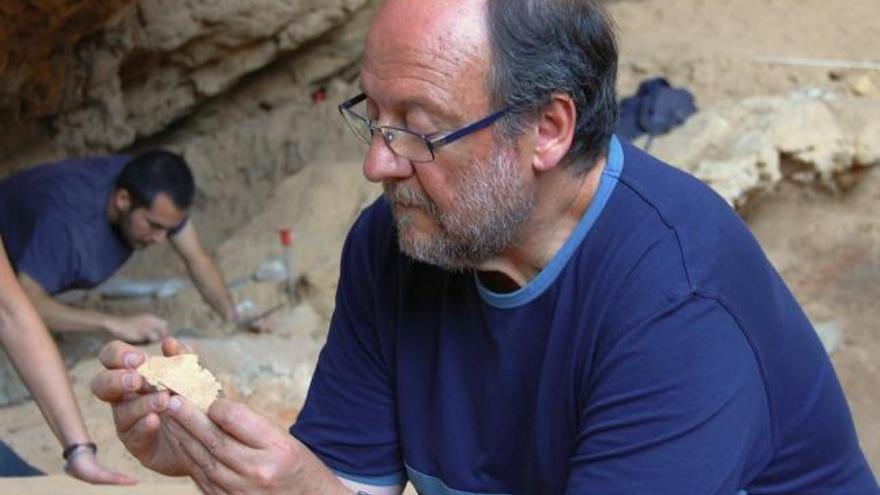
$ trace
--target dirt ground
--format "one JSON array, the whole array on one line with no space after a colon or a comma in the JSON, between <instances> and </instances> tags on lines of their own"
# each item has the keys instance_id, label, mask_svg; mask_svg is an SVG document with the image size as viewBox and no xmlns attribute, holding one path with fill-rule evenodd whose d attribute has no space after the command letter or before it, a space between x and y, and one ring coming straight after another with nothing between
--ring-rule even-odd
<instances>
[{"instance_id":1,"label":"dirt ground","mask_svg":"<svg viewBox=\"0 0 880 495\"><path fill-rule=\"evenodd\" d=\"M812 88L844 95L880 98L880 70L842 68L838 61L831 67L778 63L764 57L784 57L880 63L880 3L876 0L850 0L842 3L819 0L740 0L732 3L707 0L620 0L607 3L620 29L621 57L619 88L621 96L632 93L642 79L661 75L695 93L698 107L707 108L719 102L764 95L781 95ZM756 202L743 215L772 261L815 323L840 336L832 359L848 398L864 449L876 473L880 472L880 309L876 302L880 296L880 171L875 167L851 173L850 189L836 191L784 181L775 193ZM248 241L259 226L249 224L223 243L211 247L218 250L227 270L242 272L249 270L254 260L235 261L231 246ZM56 465L53 438L48 441L52 448L28 451L40 467ZM15 440L26 429L1 412L4 438ZM113 434L106 414L89 420L90 429L104 428L104 439ZM130 267L127 273L145 274L158 257L145 257L140 266ZM333 242L321 241L321 251L338 251L341 235L334 230ZM34 407L18 408L16 414L34 414ZM314 137L301 127L297 129L304 141ZM240 201L247 201L248 191L242 189ZM328 150L326 157L338 157L338 151ZM115 446L104 451L122 455ZM271 224L263 229L270 233L276 226ZM311 205L300 205L304 212L310 211ZM326 118L338 118L329 110ZM42 460L43 451L52 461ZM131 462L125 468L138 469ZM284 204L294 204L289 197Z\"/></svg>"}]
</instances>

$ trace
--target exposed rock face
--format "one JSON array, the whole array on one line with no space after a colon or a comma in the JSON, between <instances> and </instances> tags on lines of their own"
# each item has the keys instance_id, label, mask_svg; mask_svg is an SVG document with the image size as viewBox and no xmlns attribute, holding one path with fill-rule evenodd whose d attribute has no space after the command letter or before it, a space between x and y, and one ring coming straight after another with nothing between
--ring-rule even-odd
<instances>
[{"instance_id":1,"label":"exposed rock face","mask_svg":"<svg viewBox=\"0 0 880 495\"><path fill-rule=\"evenodd\" d=\"M72 107L81 101L81 86L87 75L82 62L77 57L77 48L83 40L98 33L109 20L133 0L115 0L84 2L68 0L31 1L25 0L9 0L0 3L0 129L15 130L0 137L0 149L9 149L23 137L34 134L38 123Z\"/></svg>"},{"instance_id":2,"label":"exposed rock face","mask_svg":"<svg viewBox=\"0 0 880 495\"><path fill-rule=\"evenodd\" d=\"M80 154L118 150L157 133L232 86L243 77L300 51L306 44L327 35L351 19L354 13L369 5L369 0L253 0L187 1L158 0L90 2L56 0L49 2L5 2L0 8L0 25L8 27L0 32L0 109L3 129L15 129L0 140L0 150L5 157L18 151L21 162L67 154ZM335 68L348 66L359 57L359 47ZM297 80L298 73L290 73L291 83L302 87L317 81ZM44 145L33 149L32 141L50 141L49 151ZM0 171L9 167L0 162Z\"/></svg>"},{"instance_id":3,"label":"exposed rock face","mask_svg":"<svg viewBox=\"0 0 880 495\"><path fill-rule=\"evenodd\" d=\"M712 187L733 206L744 209L751 199L773 191L783 178L805 183L815 183L832 188L847 188L847 173L852 169L880 164L880 125L875 118L880 112L880 99L852 98L819 98L797 94L789 97L759 97L719 104L695 115L682 128L655 140L650 152L673 164L689 171Z\"/></svg>"}]
</instances>

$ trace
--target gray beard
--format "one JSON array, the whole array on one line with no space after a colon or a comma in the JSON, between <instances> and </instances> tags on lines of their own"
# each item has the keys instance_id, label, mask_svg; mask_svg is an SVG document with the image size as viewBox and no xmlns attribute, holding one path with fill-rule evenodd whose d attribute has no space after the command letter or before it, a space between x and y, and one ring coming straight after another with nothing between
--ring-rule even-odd
<instances>
[{"instance_id":1,"label":"gray beard","mask_svg":"<svg viewBox=\"0 0 880 495\"><path fill-rule=\"evenodd\" d=\"M535 192L524 186L513 152L499 146L490 157L488 163L474 163L459 179L460 189L455 205L448 211L441 211L433 201L422 192L407 188L400 183L387 181L383 184L386 200L390 203L397 230L400 250L413 259L454 271L460 271L477 268L485 261L504 252L519 239L523 226L535 209ZM420 209L436 223L440 232L431 236L417 235L413 231L411 214L397 204Z\"/></svg>"}]
</instances>

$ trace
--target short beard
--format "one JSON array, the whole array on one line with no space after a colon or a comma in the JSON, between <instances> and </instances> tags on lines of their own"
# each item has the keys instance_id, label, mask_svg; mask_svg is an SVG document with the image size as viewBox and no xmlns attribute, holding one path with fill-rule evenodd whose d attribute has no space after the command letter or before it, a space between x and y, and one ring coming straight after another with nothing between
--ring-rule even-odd
<instances>
[{"instance_id":1,"label":"short beard","mask_svg":"<svg viewBox=\"0 0 880 495\"><path fill-rule=\"evenodd\" d=\"M390 203L397 229L399 246L402 252L419 261L456 271L478 268L481 264L507 250L519 239L523 226L535 209L535 191L525 187L516 159L515 146L499 145L486 163L477 162L466 168L456 182L460 185L456 201L449 211L443 211L422 191L405 187L402 183L390 181L384 183L385 198ZM417 208L433 219L440 233L426 235L412 231L412 217L400 205Z\"/></svg>"},{"instance_id":2,"label":"short beard","mask_svg":"<svg viewBox=\"0 0 880 495\"><path fill-rule=\"evenodd\" d=\"M138 250L144 248L130 235L132 219L132 209L120 211L119 216L116 223L112 225L113 228L118 237L123 240L127 247L132 250Z\"/></svg>"}]
</instances>

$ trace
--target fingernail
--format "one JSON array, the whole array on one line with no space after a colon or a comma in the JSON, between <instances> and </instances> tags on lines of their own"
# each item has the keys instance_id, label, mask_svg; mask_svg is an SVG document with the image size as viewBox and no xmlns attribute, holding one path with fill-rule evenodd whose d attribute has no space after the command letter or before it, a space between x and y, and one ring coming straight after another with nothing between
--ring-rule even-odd
<instances>
[{"instance_id":1,"label":"fingernail","mask_svg":"<svg viewBox=\"0 0 880 495\"><path fill-rule=\"evenodd\" d=\"M127 353L124 357L124 363L126 367L133 368L140 364L141 360L141 355L137 353Z\"/></svg>"},{"instance_id":2,"label":"fingernail","mask_svg":"<svg viewBox=\"0 0 880 495\"><path fill-rule=\"evenodd\" d=\"M123 383L126 389L133 390L137 387L136 381L136 374L128 373L123 378Z\"/></svg>"},{"instance_id":3,"label":"fingernail","mask_svg":"<svg viewBox=\"0 0 880 495\"><path fill-rule=\"evenodd\" d=\"M169 404L169 409L173 411L177 411L182 405L182 401L177 397L175 396L170 399Z\"/></svg>"},{"instance_id":4,"label":"fingernail","mask_svg":"<svg viewBox=\"0 0 880 495\"><path fill-rule=\"evenodd\" d=\"M151 405L154 410L158 412L162 410L163 408L163 398L162 394L155 394L151 399Z\"/></svg>"}]
</instances>

